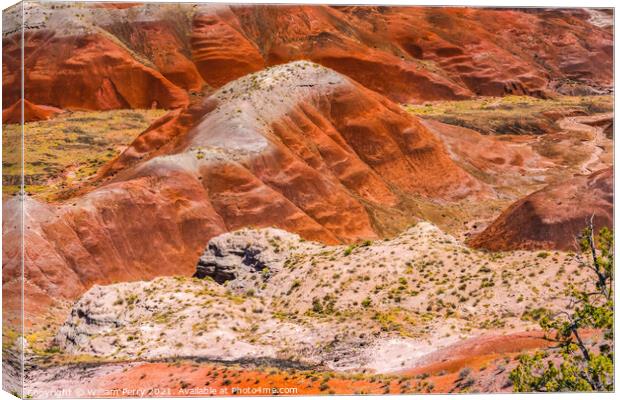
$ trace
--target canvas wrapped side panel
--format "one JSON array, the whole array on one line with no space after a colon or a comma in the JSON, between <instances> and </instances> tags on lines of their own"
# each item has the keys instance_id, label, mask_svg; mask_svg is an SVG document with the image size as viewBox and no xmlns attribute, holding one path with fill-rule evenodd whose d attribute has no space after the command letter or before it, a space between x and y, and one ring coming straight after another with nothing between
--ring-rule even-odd
<instances>
[{"instance_id":1,"label":"canvas wrapped side panel","mask_svg":"<svg viewBox=\"0 0 620 400\"><path fill-rule=\"evenodd\" d=\"M23 52L23 4L19 3L3 11L3 52L2 56L3 92L21 93L19 101L8 104L3 100L2 159L3 166L2 185L2 201L3 223L2 227L3 243L2 265L3 315L2 347L3 355L3 390L18 396L23 397L23 245L23 108L21 98L23 84L22 80Z\"/></svg>"}]
</instances>

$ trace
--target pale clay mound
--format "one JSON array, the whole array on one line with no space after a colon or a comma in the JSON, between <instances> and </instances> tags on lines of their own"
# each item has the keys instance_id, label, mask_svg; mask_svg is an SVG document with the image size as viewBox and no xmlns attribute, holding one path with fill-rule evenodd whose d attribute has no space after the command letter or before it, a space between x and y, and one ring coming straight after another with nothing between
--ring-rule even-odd
<instances>
[{"instance_id":1,"label":"pale clay mound","mask_svg":"<svg viewBox=\"0 0 620 400\"><path fill-rule=\"evenodd\" d=\"M286 115L297 105L306 101L318 102L321 97L327 96L339 87L346 85L352 87L353 83L347 78L332 70L308 61L298 61L269 68L243 77L227 84L212 95L213 102L217 102L217 107L203 117L189 133L186 140L175 149L175 154L159 156L142 164L137 173L152 168L163 167L171 169L179 168L196 171L207 162L212 161L233 160L238 161L249 156L255 156L269 148L268 134L272 131L272 124Z\"/></svg>"},{"instance_id":2,"label":"pale clay mound","mask_svg":"<svg viewBox=\"0 0 620 400\"><path fill-rule=\"evenodd\" d=\"M152 359L182 357L203 357L213 360L271 362L340 370L396 371L416 366L428 353L465 338L476 336L491 328L495 332L521 331L536 326L535 322L522 320L525 310L541 307L552 309L564 305L562 290L572 278L580 279L576 261L571 254L519 252L490 254L469 249L429 223L419 223L394 239L361 244L357 247L327 246L301 240L298 236L277 229L243 230L221 235L211 240L199 262L197 275L205 279L180 277L93 287L74 306L70 316L55 338L57 343L66 353L95 355L110 359Z\"/></svg>"}]
</instances>

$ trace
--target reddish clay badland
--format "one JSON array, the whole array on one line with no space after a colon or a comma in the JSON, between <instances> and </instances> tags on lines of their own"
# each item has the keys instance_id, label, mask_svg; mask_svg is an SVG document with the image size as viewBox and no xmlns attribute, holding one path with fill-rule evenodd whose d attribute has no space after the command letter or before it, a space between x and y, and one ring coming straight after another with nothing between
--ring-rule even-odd
<instances>
[{"instance_id":1,"label":"reddish clay badland","mask_svg":"<svg viewBox=\"0 0 620 400\"><path fill-rule=\"evenodd\" d=\"M24 37L24 93L21 89L21 31L5 30L3 37L3 119L9 139L23 119L26 146L41 147L24 153L25 200L12 195L21 179L21 161L13 154L4 155L3 294L16 296L21 288L19 209L23 203L24 278L27 340L34 365L29 371L33 390L54 390L60 373L77 387L97 387L104 395L119 387L220 388L232 385L230 374L245 388L294 382L305 393L392 393L512 390L508 375L519 352L548 347L536 325L535 310L561 308L560 293L578 273L574 240L591 218L596 228L611 227L613 211L612 19L608 10L169 4L27 4ZM104 110L113 118L119 110L133 110L118 123L118 130L140 127L140 135L106 147L85 132ZM97 142L104 154L90 154L86 169L69 149L85 149ZM67 162L61 175L37 156L54 153ZM17 324L19 301L5 302L5 320ZM73 147L33 139L61 133ZM83 367L94 373L81 376L81 356L99 361ZM73 124L46 129L46 122L65 118ZM586 340L599 341L599 332L587 332ZM230 370L222 363L241 363Z\"/></svg>"},{"instance_id":2,"label":"reddish clay badland","mask_svg":"<svg viewBox=\"0 0 620 400\"><path fill-rule=\"evenodd\" d=\"M32 102L63 108L80 109L140 108L149 107L176 108L188 103L184 90L200 90L204 83L216 88L232 80L270 65L301 59L309 59L351 77L366 86L400 102L466 98L476 95L533 94L550 95L557 90L564 92L590 90L586 87L608 87L611 83L611 61L612 41L609 27L593 28L586 11L541 10L523 11L452 8L260 6L195 6L181 9L175 6L136 6L116 10L87 7L83 17L77 19L71 10L56 9L54 18L33 23L25 37L26 64L25 97ZM19 41L5 37L5 107L20 99L16 88ZM135 21L125 21L134 8Z\"/></svg>"}]
</instances>

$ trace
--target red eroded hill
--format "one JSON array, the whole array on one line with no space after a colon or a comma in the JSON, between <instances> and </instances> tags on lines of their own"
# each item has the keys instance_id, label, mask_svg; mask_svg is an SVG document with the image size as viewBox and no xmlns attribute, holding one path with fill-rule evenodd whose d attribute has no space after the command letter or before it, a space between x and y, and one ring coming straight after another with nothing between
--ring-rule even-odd
<instances>
[{"instance_id":1,"label":"red eroded hill","mask_svg":"<svg viewBox=\"0 0 620 400\"><path fill-rule=\"evenodd\" d=\"M608 91L612 84L613 34L600 14L591 14L586 10L533 10L466 8L283 6L264 5L234 6L206 4L134 4L128 7L72 6L51 9L47 3L27 3L28 22L25 33L25 96L35 103L70 109L145 108L149 107L174 108L188 104L187 91L200 91L205 84L217 88L230 81L268 66L304 59L329 67L398 102L422 102L427 100L460 99L481 95L527 94L545 96L555 93L599 93ZM19 99L19 34L13 33L3 37L5 60L3 69L4 109Z\"/></svg>"},{"instance_id":2,"label":"red eroded hill","mask_svg":"<svg viewBox=\"0 0 620 400\"><path fill-rule=\"evenodd\" d=\"M486 195L488 189L453 163L441 143L414 117L389 100L332 71L308 62L297 62L272 68L230 83L205 100L202 107L203 115L194 117L197 124L186 130L166 130L166 123L182 116L172 115L155 124L115 161L124 167L108 169L113 176L96 189L57 206L43 205L33 200L27 203L26 278L34 293L49 294L53 298L74 298L93 284L150 278L161 275L192 274L198 256L210 238L220 233L246 226L274 226L298 233L306 238L331 243L377 237L385 233L390 221L381 221L381 212L406 210L403 200L416 198L439 199L477 198Z\"/></svg>"},{"instance_id":3,"label":"red eroded hill","mask_svg":"<svg viewBox=\"0 0 620 400\"><path fill-rule=\"evenodd\" d=\"M261 69L263 65L274 65L302 59L311 60L351 77L366 86L400 102L421 100L468 98L472 93L468 90L455 84L439 74L423 68L411 59L406 59L391 43L367 30L361 30L346 20L346 15L334 8L323 6L247 6L243 7L232 7L228 10L200 10L194 20L198 29L194 29L193 44L195 54L200 57L198 61L199 68L206 81L216 86L245 73ZM245 57L235 57L236 51L244 51ZM227 68L221 70L222 63L226 63Z\"/></svg>"},{"instance_id":4,"label":"red eroded hill","mask_svg":"<svg viewBox=\"0 0 620 400\"><path fill-rule=\"evenodd\" d=\"M613 226L613 168L608 168L586 176L578 176L560 183L550 185L516 202L506 210L485 230L470 241L470 245L495 251L522 249L546 249L575 250L575 238L586 226L592 216L595 229Z\"/></svg>"},{"instance_id":5,"label":"red eroded hill","mask_svg":"<svg viewBox=\"0 0 620 400\"><path fill-rule=\"evenodd\" d=\"M144 20L112 19L109 23L101 25L105 30L117 38L135 54L137 58L153 64L154 68L173 84L185 90L192 91L200 91L205 84L197 69L192 57L189 39L191 32L191 19L177 8L160 5L163 9L160 18L154 20L149 18Z\"/></svg>"},{"instance_id":6,"label":"red eroded hill","mask_svg":"<svg viewBox=\"0 0 620 400\"><path fill-rule=\"evenodd\" d=\"M194 14L191 38L192 57L205 81L216 87L267 65L285 63L292 60L307 59L331 68L399 102L416 102L426 100L466 98L475 95L529 94L543 96L559 90L564 92L605 90L611 86L611 59L613 40L609 30L594 24L587 12L582 13L557 10L528 11L471 8L279 6L246 6L197 7Z\"/></svg>"},{"instance_id":7,"label":"red eroded hill","mask_svg":"<svg viewBox=\"0 0 620 400\"><path fill-rule=\"evenodd\" d=\"M67 109L88 109L103 110L119 108L173 108L185 106L188 101L186 92L169 81L157 70L144 65L135 59L130 52L124 49L108 37L98 34L92 34L63 36L52 30L40 30L32 32L27 32L25 36L24 97L35 103ZM18 84L20 59L20 41L14 36L13 39L4 39L4 64L3 103L5 107L18 101L21 95L21 88Z\"/></svg>"},{"instance_id":8,"label":"red eroded hill","mask_svg":"<svg viewBox=\"0 0 620 400\"><path fill-rule=\"evenodd\" d=\"M569 10L547 10L415 7L378 7L374 9L363 7L346 7L340 10L346 14L352 25L371 32L406 54L406 58L421 60L423 65L478 95L500 96L506 94L527 94L541 96L557 90L568 92L576 87L563 86L570 81L584 90L612 87L611 56L613 45L613 39L608 30L593 25L587 12L574 13Z\"/></svg>"},{"instance_id":9,"label":"red eroded hill","mask_svg":"<svg viewBox=\"0 0 620 400\"><path fill-rule=\"evenodd\" d=\"M203 12L195 15L193 19L191 41L192 57L204 79L212 86L219 87L230 81L252 72L265 68L265 62L259 48L245 36L241 23L231 9L225 8L207 9Z\"/></svg>"},{"instance_id":10,"label":"red eroded hill","mask_svg":"<svg viewBox=\"0 0 620 400\"><path fill-rule=\"evenodd\" d=\"M23 121L26 122L45 120L51 118L55 115L64 111L54 107L52 107L34 104L27 100L23 101L19 100L11 106L4 110L2 114L2 121L9 124L22 122L22 103L23 105Z\"/></svg>"}]
</instances>

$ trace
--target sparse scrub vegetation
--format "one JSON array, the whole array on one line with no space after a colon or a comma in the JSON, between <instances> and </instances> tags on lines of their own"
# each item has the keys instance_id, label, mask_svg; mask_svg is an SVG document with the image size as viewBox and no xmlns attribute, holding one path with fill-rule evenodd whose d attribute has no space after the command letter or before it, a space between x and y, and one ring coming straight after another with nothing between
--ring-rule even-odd
<instances>
[{"instance_id":1,"label":"sparse scrub vegetation","mask_svg":"<svg viewBox=\"0 0 620 400\"><path fill-rule=\"evenodd\" d=\"M270 349L277 348L285 355L299 357L299 346L319 347L324 354L331 354L352 342L379 345L386 339L412 340L423 343L444 338L466 337L479 334L481 330L528 329L553 305L551 286L537 294L537 283L524 279L530 271L543 271L542 282L554 283L556 269L547 267L557 263L550 258L539 258L537 252L495 255L473 251L464 252L460 243L447 239L439 230L420 223L414 231L391 240L376 242L371 246L321 246L308 241L290 243L287 238L273 234L265 236L269 246L278 247L281 264L267 264L253 271L241 287L232 280L219 285L215 280L177 277L158 279L139 288L118 289L115 299L127 312L126 318L114 335L120 340L114 342L118 358L131 354L149 358L151 344L178 354L201 352L205 342L222 351L239 348L239 343ZM392 388L392 392L414 392L431 386L413 381L400 383ZM179 341L173 332L178 326L192 333L190 342ZM458 382L458 390L470 391L472 375ZM235 232L221 241L228 246L245 233ZM143 334L135 327L145 322L156 334ZM280 334L282 324L292 327L299 333ZM565 276L573 278L574 263L567 262ZM393 360L401 369L411 361L406 358ZM325 337L318 343L306 343L304 337ZM361 346L354 351L366 352L369 347ZM345 256L347 248L356 248ZM538 299L541 303L535 305L531 299Z\"/></svg>"},{"instance_id":2,"label":"sparse scrub vegetation","mask_svg":"<svg viewBox=\"0 0 620 400\"><path fill-rule=\"evenodd\" d=\"M101 112L90 112L84 111L63 113L50 120L25 123L24 128L24 161L25 189L28 194L46 201L61 200L70 196L74 187L85 182L95 174L101 166L119 154L119 149L129 144L156 119L164 115L166 110L114 110ZM21 169L20 164L11 162L20 142L16 140L5 140L3 148L3 174L7 176L19 176ZM20 124L3 125L3 136L19 137Z\"/></svg>"},{"instance_id":3,"label":"sparse scrub vegetation","mask_svg":"<svg viewBox=\"0 0 620 400\"><path fill-rule=\"evenodd\" d=\"M553 392L562 391L613 391L614 360L613 355L613 328L614 308L613 289L614 255L613 233L606 228L601 229L599 235L595 237L592 220L579 239L581 253L577 257L581 268L590 272L593 281L590 286L583 289L572 285L568 291L570 303L566 309L556 313L545 313L538 318L539 325L554 339L557 351L539 351L532 354L524 354L519 357L519 365L509 374L515 390L524 392L539 391ZM582 338L586 329L599 329L603 336L600 341L592 343Z\"/></svg>"}]
</instances>

